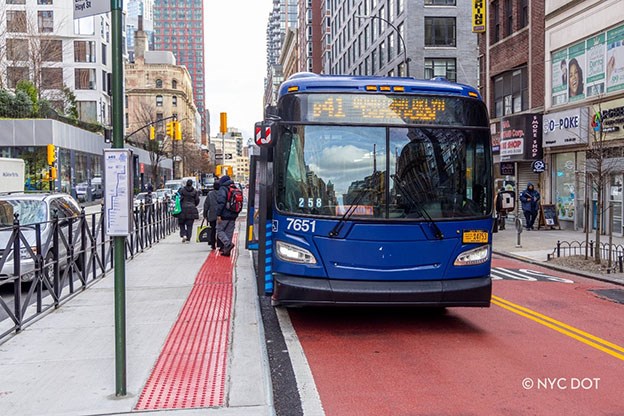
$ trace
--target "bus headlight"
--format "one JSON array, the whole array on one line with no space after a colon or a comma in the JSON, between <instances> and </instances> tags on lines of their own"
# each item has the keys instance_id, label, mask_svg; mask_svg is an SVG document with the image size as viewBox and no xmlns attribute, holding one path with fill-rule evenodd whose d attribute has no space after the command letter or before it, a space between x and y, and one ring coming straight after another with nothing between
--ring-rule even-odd
<instances>
[{"instance_id":1,"label":"bus headlight","mask_svg":"<svg viewBox=\"0 0 624 416\"><path fill-rule=\"evenodd\" d=\"M454 266L459 266L476 265L484 263L489 259L489 254L490 250L488 244L480 247L464 252L457 256L454 262Z\"/></svg>"},{"instance_id":2,"label":"bus headlight","mask_svg":"<svg viewBox=\"0 0 624 416\"><path fill-rule=\"evenodd\" d=\"M280 241L276 241L276 252L278 257L282 260L290 262L308 264L316 264L316 260L310 251L300 247L287 243Z\"/></svg>"}]
</instances>

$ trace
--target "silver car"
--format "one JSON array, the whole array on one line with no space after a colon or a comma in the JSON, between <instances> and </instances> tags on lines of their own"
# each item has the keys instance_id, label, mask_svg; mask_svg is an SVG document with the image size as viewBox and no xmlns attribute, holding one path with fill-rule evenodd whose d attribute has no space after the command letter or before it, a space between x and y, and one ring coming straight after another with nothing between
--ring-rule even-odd
<instances>
[{"instance_id":1,"label":"silver car","mask_svg":"<svg viewBox=\"0 0 624 416\"><path fill-rule=\"evenodd\" d=\"M36 255L36 229L35 224L40 224L42 256L49 269L44 273L49 273L53 259L53 230L52 221L57 214L59 220L59 229L65 238L59 237L59 267L64 267L67 263L67 247L64 241L69 242L69 218L76 219L72 228L73 246L79 245L80 239L80 229L78 225L78 220L81 210L75 199L68 194L56 193L38 193L34 194L22 193L13 193L9 194L0 194L0 279L12 278L14 274L14 266L13 245L9 243L13 230L13 224L16 213L20 224L20 230L30 249L20 239L20 274L23 282L33 281L35 274L35 263L31 252Z\"/></svg>"}]
</instances>

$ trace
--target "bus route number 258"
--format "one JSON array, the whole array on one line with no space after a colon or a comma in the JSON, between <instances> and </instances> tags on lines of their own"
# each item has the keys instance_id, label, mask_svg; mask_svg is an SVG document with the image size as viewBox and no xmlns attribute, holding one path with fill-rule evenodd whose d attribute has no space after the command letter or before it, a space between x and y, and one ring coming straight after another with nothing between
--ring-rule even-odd
<instances>
[{"instance_id":1,"label":"bus route number 258","mask_svg":"<svg viewBox=\"0 0 624 416\"><path fill-rule=\"evenodd\" d=\"M296 218L287 218L287 229L290 230L307 233L308 232L315 232L316 221L315 220Z\"/></svg>"}]
</instances>

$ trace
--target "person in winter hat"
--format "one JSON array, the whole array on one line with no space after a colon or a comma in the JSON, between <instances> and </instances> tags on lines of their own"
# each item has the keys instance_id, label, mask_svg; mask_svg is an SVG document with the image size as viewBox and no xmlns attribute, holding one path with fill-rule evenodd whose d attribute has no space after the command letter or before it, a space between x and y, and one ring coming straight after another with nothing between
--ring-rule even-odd
<instances>
[{"instance_id":1,"label":"person in winter hat","mask_svg":"<svg viewBox=\"0 0 624 416\"><path fill-rule=\"evenodd\" d=\"M527 230L533 230L534 223L537 217L539 207L540 195L538 191L534 189L534 185L530 182L529 182L526 189L520 194L520 199L523 212L525 217L526 223L525 225Z\"/></svg>"},{"instance_id":2,"label":"person in winter hat","mask_svg":"<svg viewBox=\"0 0 624 416\"><path fill-rule=\"evenodd\" d=\"M223 243L223 247L221 249L221 254L228 257L233 247L233 243L232 241L235 228L235 225L238 214L227 209L226 205L229 187L234 183L228 175L223 175L219 181L219 190L217 194L217 207L216 211L217 215L217 238Z\"/></svg>"},{"instance_id":3,"label":"person in winter hat","mask_svg":"<svg viewBox=\"0 0 624 416\"><path fill-rule=\"evenodd\" d=\"M215 180L212 191L210 190L204 202L203 211L203 215L206 220L210 225L211 229L210 231L209 244L213 250L216 248L216 235L217 213L217 197L220 186L219 182Z\"/></svg>"},{"instance_id":4,"label":"person in winter hat","mask_svg":"<svg viewBox=\"0 0 624 416\"><path fill-rule=\"evenodd\" d=\"M181 212L178 217L178 221L180 228L180 234L183 243L190 242L192 233L194 220L199 219L199 213L197 207L200 201L199 194L193 185L193 181L189 179L184 187L180 188L178 192L180 199Z\"/></svg>"}]
</instances>

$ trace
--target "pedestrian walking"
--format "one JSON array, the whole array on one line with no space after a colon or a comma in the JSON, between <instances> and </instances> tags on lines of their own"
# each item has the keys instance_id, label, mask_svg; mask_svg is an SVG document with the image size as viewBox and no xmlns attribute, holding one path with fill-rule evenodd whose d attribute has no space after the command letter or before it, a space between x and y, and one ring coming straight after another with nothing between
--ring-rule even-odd
<instances>
[{"instance_id":1,"label":"pedestrian walking","mask_svg":"<svg viewBox=\"0 0 624 416\"><path fill-rule=\"evenodd\" d=\"M180 234L183 243L191 241L194 220L198 219L199 215L197 207L200 201L199 194L193 185L193 181L189 179L184 187L180 188L179 192L181 211L178 217L178 221L180 229Z\"/></svg>"},{"instance_id":2,"label":"pedestrian walking","mask_svg":"<svg viewBox=\"0 0 624 416\"><path fill-rule=\"evenodd\" d=\"M534 185L530 182L529 182L526 189L521 193L520 198L521 203L523 212L526 220L526 230L533 230L534 223L537 217L538 209L539 207L540 195L538 191L534 189Z\"/></svg>"},{"instance_id":3,"label":"pedestrian walking","mask_svg":"<svg viewBox=\"0 0 624 416\"><path fill-rule=\"evenodd\" d=\"M228 197L230 193L230 186L235 186L233 182L228 175L223 175L219 181L219 189L217 195L217 238L224 244L220 251L222 255L229 256L231 251L233 248L233 241L232 243L236 220L238 216L238 212L231 211L227 206L228 204Z\"/></svg>"},{"instance_id":4,"label":"pedestrian walking","mask_svg":"<svg viewBox=\"0 0 624 416\"><path fill-rule=\"evenodd\" d=\"M214 250L216 248L217 214L217 205L218 207L217 198L218 192L220 185L218 181L214 181L213 189L209 191L205 200L203 208L203 215L206 220L210 226L211 229L208 243L210 247Z\"/></svg>"},{"instance_id":5,"label":"pedestrian walking","mask_svg":"<svg viewBox=\"0 0 624 416\"><path fill-rule=\"evenodd\" d=\"M150 183L147 186L147 193L144 200L144 205L143 205L146 222L151 223L154 217L154 202L153 187Z\"/></svg>"}]
</instances>

